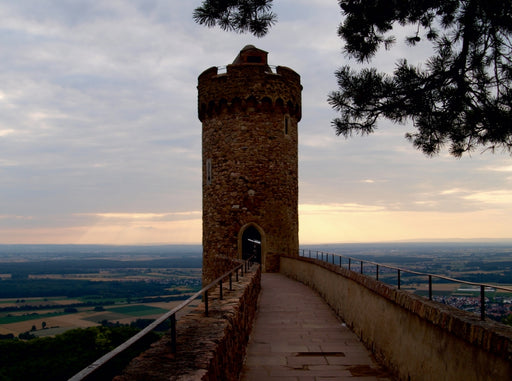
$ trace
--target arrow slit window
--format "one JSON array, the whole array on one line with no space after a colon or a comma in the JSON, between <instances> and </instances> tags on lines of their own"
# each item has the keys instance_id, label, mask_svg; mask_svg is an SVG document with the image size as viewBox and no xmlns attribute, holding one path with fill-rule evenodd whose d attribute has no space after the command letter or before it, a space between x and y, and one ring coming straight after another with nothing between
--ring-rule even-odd
<instances>
[{"instance_id":1,"label":"arrow slit window","mask_svg":"<svg viewBox=\"0 0 512 381\"><path fill-rule=\"evenodd\" d=\"M206 160L206 179L207 185L211 185L212 181L212 163L211 158L210 158Z\"/></svg>"}]
</instances>

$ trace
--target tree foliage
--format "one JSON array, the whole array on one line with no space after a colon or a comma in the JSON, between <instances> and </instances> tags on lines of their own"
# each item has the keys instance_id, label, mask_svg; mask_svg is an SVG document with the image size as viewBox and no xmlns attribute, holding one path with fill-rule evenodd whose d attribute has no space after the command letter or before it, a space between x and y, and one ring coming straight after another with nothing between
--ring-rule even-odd
<instances>
[{"instance_id":1,"label":"tree foliage","mask_svg":"<svg viewBox=\"0 0 512 381\"><path fill-rule=\"evenodd\" d=\"M433 44L435 53L420 67L412 67L404 58L399 61L392 76L385 75L372 68L357 72L345 65L335 73L340 90L330 94L329 102L342 116L332 121L338 134L348 136L354 133L367 134L373 132L380 117L384 117L396 122L412 121L417 132L406 134L414 146L429 155L437 154L444 145L449 144L451 154L457 157L479 146L492 149L502 147L510 152L512 148L512 64L512 3L495 0L385 0L341 0L340 5L346 17L339 29L339 35L346 41L345 50L347 54L361 62L370 60L382 45L387 48L395 42L394 37L386 34L396 25L416 25L416 32L406 38L407 44L414 45L426 40Z\"/></svg>"},{"instance_id":2,"label":"tree foliage","mask_svg":"<svg viewBox=\"0 0 512 381\"><path fill-rule=\"evenodd\" d=\"M240 33L249 32L259 37L264 36L277 19L275 14L270 11L272 7L272 0L204 0L200 6L194 10L193 18L197 23L211 27L218 25L224 30L235 31Z\"/></svg>"},{"instance_id":3,"label":"tree foliage","mask_svg":"<svg viewBox=\"0 0 512 381\"><path fill-rule=\"evenodd\" d=\"M0 340L0 381L18 381L33 380L44 381L48 380L55 381L66 380L105 354L126 341L140 330L137 327L117 326L108 327L101 326L70 330L54 337L48 337L36 338L28 332L20 336L20 339ZM141 346L128 351L125 357L119 360L121 366L114 368L118 370L123 368L127 361L136 356L152 342L157 340L159 336L152 332ZM111 380L113 376L103 378L97 377L96 380L107 379Z\"/></svg>"},{"instance_id":4,"label":"tree foliage","mask_svg":"<svg viewBox=\"0 0 512 381\"><path fill-rule=\"evenodd\" d=\"M345 41L344 51L361 63L370 61L381 47L388 49L397 41L391 33L395 25L410 26L413 32L405 40L411 47L426 42L433 47L434 54L420 66L412 66L404 59L399 59L392 75L379 72L376 68L366 68L356 71L348 65L341 67L336 73L339 89L329 94L328 101L341 115L332 122L337 134L348 137L354 134L369 134L376 130L378 120L385 118L397 123L411 121L416 131L406 135L413 145L428 155L435 155L448 144L451 155L458 157L479 147L492 150L499 148L512 152L512 40L512 2L499 0L338 0L344 17L337 34ZM271 11L271 1L235 1L205 0L193 16L197 22L211 26L218 23L224 30L249 31L258 36L264 35L276 20ZM250 27L252 20L258 20L260 24L255 30ZM270 17L256 17L258 11Z\"/></svg>"}]
</instances>

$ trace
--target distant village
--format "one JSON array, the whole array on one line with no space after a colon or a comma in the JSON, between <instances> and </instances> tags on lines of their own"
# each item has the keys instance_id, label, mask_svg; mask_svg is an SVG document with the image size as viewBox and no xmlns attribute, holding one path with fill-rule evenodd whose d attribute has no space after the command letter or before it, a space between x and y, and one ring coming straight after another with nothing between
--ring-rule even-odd
<instances>
[{"instance_id":1,"label":"distant village","mask_svg":"<svg viewBox=\"0 0 512 381\"><path fill-rule=\"evenodd\" d=\"M497 296L492 298L486 297L485 300L485 308L486 316L494 320L512 325L512 297L505 297ZM439 302L470 312L480 313L480 298L471 296L433 296L433 300Z\"/></svg>"}]
</instances>

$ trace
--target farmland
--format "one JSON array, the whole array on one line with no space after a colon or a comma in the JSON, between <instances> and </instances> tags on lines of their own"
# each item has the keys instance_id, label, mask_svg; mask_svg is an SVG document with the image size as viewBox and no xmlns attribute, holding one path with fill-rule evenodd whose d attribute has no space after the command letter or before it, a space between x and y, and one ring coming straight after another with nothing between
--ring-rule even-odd
<instances>
[{"instance_id":1,"label":"farmland","mask_svg":"<svg viewBox=\"0 0 512 381\"><path fill-rule=\"evenodd\" d=\"M96 247L88 249L72 247L67 252L65 247L57 247L57 250L44 252L24 251L25 247L15 248L14 252L0 246L0 335L16 336L27 332L35 336L51 336L73 328L84 328L98 325L105 322L127 324L139 318L155 319L200 288L201 278L201 253L195 248L186 247L189 251L186 256L175 248L159 247L134 249L130 247L124 251L117 247L100 250Z\"/></svg>"}]
</instances>

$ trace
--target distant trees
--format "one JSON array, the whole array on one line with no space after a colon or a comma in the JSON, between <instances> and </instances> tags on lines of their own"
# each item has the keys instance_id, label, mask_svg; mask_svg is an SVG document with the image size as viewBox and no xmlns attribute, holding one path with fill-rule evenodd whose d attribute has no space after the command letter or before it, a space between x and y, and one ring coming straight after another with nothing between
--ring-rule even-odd
<instances>
[{"instance_id":1,"label":"distant trees","mask_svg":"<svg viewBox=\"0 0 512 381\"><path fill-rule=\"evenodd\" d=\"M25 332L18 335L18 338L22 340L28 340L35 339L36 337L35 335L29 332ZM1 352L0 350L0 354L1 356ZM1 376L0 378L1 380Z\"/></svg>"},{"instance_id":2,"label":"distant trees","mask_svg":"<svg viewBox=\"0 0 512 381\"><path fill-rule=\"evenodd\" d=\"M509 314L509 315L504 318L503 318L501 322L507 325L512 326L512 314Z\"/></svg>"},{"instance_id":3,"label":"distant trees","mask_svg":"<svg viewBox=\"0 0 512 381\"><path fill-rule=\"evenodd\" d=\"M32 335L28 334L21 338L27 341L10 339L6 340L0 340L0 381L23 381L27 380L50 381L64 381L106 353L127 340L140 330L139 329L127 326L108 327L99 326L82 329L74 329L53 337L36 338ZM148 340L153 341L158 340L158 335L152 334ZM138 352L128 354L129 359L135 356ZM142 347L135 350L140 351Z\"/></svg>"},{"instance_id":4,"label":"distant trees","mask_svg":"<svg viewBox=\"0 0 512 381\"><path fill-rule=\"evenodd\" d=\"M49 261L45 260L39 261L15 262L8 262L2 263L2 273L11 273L11 279L27 279L29 274L86 274L97 273L99 269L106 269L122 271L128 271L128 269L137 269L140 271L147 268L158 269L165 268L169 269L174 268L201 268L202 260L199 256L197 257L169 258L154 259L132 260L123 261L111 259L61 259Z\"/></svg>"},{"instance_id":5,"label":"distant trees","mask_svg":"<svg viewBox=\"0 0 512 381\"><path fill-rule=\"evenodd\" d=\"M91 297L95 296L104 300L110 298L132 298L168 294L168 288L178 285L182 285L180 280L174 279L170 279L166 282L147 282L127 281L123 282L115 281L107 281L97 282L85 280L59 279L27 279L22 281L9 279L2 281L0 289L0 298L35 297L65 296L73 298L87 296ZM200 279L190 280L190 287L195 283L200 284ZM19 310L26 306L18 306Z\"/></svg>"},{"instance_id":6,"label":"distant trees","mask_svg":"<svg viewBox=\"0 0 512 381\"><path fill-rule=\"evenodd\" d=\"M433 55L419 66L411 66L406 59L399 59L393 75L378 72L377 68L367 68L357 71L345 64L336 73L339 90L329 94L328 102L341 115L332 122L337 134L346 137L356 134L366 135L375 131L378 120L385 118L399 124L411 120L416 132L405 135L415 147L428 155L435 155L448 144L451 155L458 157L479 147L492 150L500 148L512 153L512 2L499 0L338 0L344 17L338 31L339 36L345 41L345 53L359 62L370 62L381 47L387 49L395 43L395 37L390 33L396 25L411 26L412 32L405 40L411 48L426 41L435 49ZM219 25L223 30L248 31L259 37L266 34L276 19L271 12L272 1L249 0L239 1L205 0L194 13L195 22L209 26Z\"/></svg>"}]
</instances>

